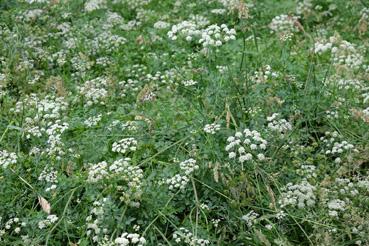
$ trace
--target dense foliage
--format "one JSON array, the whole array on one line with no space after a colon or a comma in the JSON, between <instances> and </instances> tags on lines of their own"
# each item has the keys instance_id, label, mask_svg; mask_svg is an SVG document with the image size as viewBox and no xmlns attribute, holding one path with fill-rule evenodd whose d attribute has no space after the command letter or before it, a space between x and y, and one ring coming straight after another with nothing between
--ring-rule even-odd
<instances>
[{"instance_id":1,"label":"dense foliage","mask_svg":"<svg viewBox=\"0 0 369 246\"><path fill-rule=\"evenodd\" d=\"M0 155L0 245L107 245L200 245L369 245L369 85L368 44L369 4L364 0L138 0L0 0Z\"/></svg>"}]
</instances>

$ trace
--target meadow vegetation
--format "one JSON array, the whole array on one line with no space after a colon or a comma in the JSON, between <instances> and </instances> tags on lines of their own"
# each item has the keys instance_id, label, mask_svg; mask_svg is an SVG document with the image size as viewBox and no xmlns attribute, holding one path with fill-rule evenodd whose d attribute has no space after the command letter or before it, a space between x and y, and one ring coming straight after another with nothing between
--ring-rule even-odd
<instances>
[{"instance_id":1,"label":"meadow vegetation","mask_svg":"<svg viewBox=\"0 0 369 246\"><path fill-rule=\"evenodd\" d=\"M149 245L188 245L193 246L236 245L312 245L316 246L369 245L369 84L368 47L369 3L364 0L94 0L0 0L0 245L104 246Z\"/></svg>"}]
</instances>

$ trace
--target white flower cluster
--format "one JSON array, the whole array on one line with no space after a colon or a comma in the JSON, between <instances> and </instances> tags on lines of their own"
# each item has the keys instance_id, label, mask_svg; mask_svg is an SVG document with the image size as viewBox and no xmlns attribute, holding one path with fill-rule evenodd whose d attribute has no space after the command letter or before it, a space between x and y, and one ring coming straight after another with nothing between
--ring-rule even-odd
<instances>
[{"instance_id":1,"label":"white flower cluster","mask_svg":"<svg viewBox=\"0 0 369 246\"><path fill-rule=\"evenodd\" d=\"M363 112L363 117L362 118L368 122L369 122L369 107L365 109L363 109L362 114Z\"/></svg>"},{"instance_id":2,"label":"white flower cluster","mask_svg":"<svg viewBox=\"0 0 369 246\"><path fill-rule=\"evenodd\" d=\"M324 84L328 86L333 86L339 89L340 90L365 90L365 85L363 81L362 80L354 79L345 79L343 78L339 79L335 77L334 77L325 81Z\"/></svg>"},{"instance_id":3,"label":"white flower cluster","mask_svg":"<svg viewBox=\"0 0 369 246\"><path fill-rule=\"evenodd\" d=\"M102 67L106 67L105 68L112 64L112 62L113 62L111 58L107 57L100 57L96 59L96 65L98 65Z\"/></svg>"},{"instance_id":4,"label":"white flower cluster","mask_svg":"<svg viewBox=\"0 0 369 246\"><path fill-rule=\"evenodd\" d=\"M221 125L216 123L211 123L213 124L206 124L203 129L204 131L205 132L213 135L218 131L220 130Z\"/></svg>"},{"instance_id":5,"label":"white flower cluster","mask_svg":"<svg viewBox=\"0 0 369 246\"><path fill-rule=\"evenodd\" d=\"M226 66L217 65L216 67L218 71L220 74L224 74L228 71L228 67Z\"/></svg>"},{"instance_id":6,"label":"white flower cluster","mask_svg":"<svg viewBox=\"0 0 369 246\"><path fill-rule=\"evenodd\" d=\"M141 9L151 2L151 0L115 0L112 2L117 3L123 3L129 8L133 10L136 9Z\"/></svg>"},{"instance_id":7,"label":"white flower cluster","mask_svg":"<svg viewBox=\"0 0 369 246\"><path fill-rule=\"evenodd\" d=\"M65 101L63 97L46 96L45 98L41 99L35 94L31 94L26 97L24 101L17 102L15 107L10 110L15 113L24 113L28 116L25 117L25 123L23 127L26 134L26 138L28 139L32 137L41 137L44 130L43 127L53 121L60 118L63 112L67 109L68 105Z\"/></svg>"},{"instance_id":8,"label":"white flower cluster","mask_svg":"<svg viewBox=\"0 0 369 246\"><path fill-rule=\"evenodd\" d=\"M280 204L281 208L288 206L296 207L300 209L307 207L311 207L315 205L316 201L315 190L316 192L316 187L310 184L307 180L303 180L301 183L297 184L288 183L282 190L284 191L281 195L281 196L278 202Z\"/></svg>"},{"instance_id":9,"label":"white flower cluster","mask_svg":"<svg viewBox=\"0 0 369 246\"><path fill-rule=\"evenodd\" d=\"M46 3L50 1L48 0L25 0L26 2L30 4L35 3Z\"/></svg>"},{"instance_id":10,"label":"white flower cluster","mask_svg":"<svg viewBox=\"0 0 369 246\"><path fill-rule=\"evenodd\" d=\"M243 163L246 161L250 161L255 158L261 161L265 160L266 156L262 153L267 147L267 141L262 138L259 132L254 130L252 132L250 129L246 129L242 132L238 132L233 136L227 138L228 145L225 148L226 151L229 152L229 159L235 159L238 155L238 162Z\"/></svg>"},{"instance_id":11,"label":"white flower cluster","mask_svg":"<svg viewBox=\"0 0 369 246\"><path fill-rule=\"evenodd\" d=\"M305 14L309 14L312 11L313 7L312 0L300 0L302 1L298 1L296 8L296 13L299 15Z\"/></svg>"},{"instance_id":12,"label":"white flower cluster","mask_svg":"<svg viewBox=\"0 0 369 246\"><path fill-rule=\"evenodd\" d=\"M197 84L198 82L194 80L185 80L181 82L183 83L182 84L186 87L192 86Z\"/></svg>"},{"instance_id":13,"label":"white flower cluster","mask_svg":"<svg viewBox=\"0 0 369 246\"><path fill-rule=\"evenodd\" d=\"M273 131L276 131L282 134L292 130L292 126L291 123L284 119L280 119L279 120L280 116L278 113L274 113L269 117L267 117L268 127L270 129Z\"/></svg>"},{"instance_id":14,"label":"white flower cluster","mask_svg":"<svg viewBox=\"0 0 369 246\"><path fill-rule=\"evenodd\" d=\"M369 102L369 92L365 92L361 95L363 98L363 102L365 103ZM369 89L369 88L364 89L367 90Z\"/></svg>"},{"instance_id":15,"label":"white flower cluster","mask_svg":"<svg viewBox=\"0 0 369 246\"><path fill-rule=\"evenodd\" d=\"M201 35L201 39L200 37L199 43L203 45L203 47L207 48L208 47L217 47L221 46L229 41L234 40L236 39L235 34L236 36L236 32L235 29L230 29L224 24L220 25L222 26L215 25L211 25L207 27L208 28L202 30Z\"/></svg>"},{"instance_id":16,"label":"white flower cluster","mask_svg":"<svg viewBox=\"0 0 369 246\"><path fill-rule=\"evenodd\" d=\"M347 89L345 90L352 89L361 90L365 88L364 83L362 80L352 79L340 79L337 81L337 85L339 89Z\"/></svg>"},{"instance_id":17,"label":"white flower cluster","mask_svg":"<svg viewBox=\"0 0 369 246\"><path fill-rule=\"evenodd\" d=\"M330 200L327 204L327 206L329 210L329 216L334 217L338 217L338 213L344 211L345 211L346 204L345 201L338 199L332 199L334 200Z\"/></svg>"},{"instance_id":18,"label":"white flower cluster","mask_svg":"<svg viewBox=\"0 0 369 246\"><path fill-rule=\"evenodd\" d=\"M108 31L103 31L105 32L100 33L96 38L91 41L91 51L90 49L91 54L95 55L98 53L103 52L104 54L109 53L111 53L118 50L121 46L125 44L127 41L125 38L118 35L112 34L112 33Z\"/></svg>"},{"instance_id":19,"label":"white flower cluster","mask_svg":"<svg viewBox=\"0 0 369 246\"><path fill-rule=\"evenodd\" d=\"M68 123L63 123L59 120L57 120L54 124L50 122L47 127L46 132L48 136L47 145L47 147L43 153L49 156L54 156L57 158L56 159L60 160L63 155L65 155L64 146L64 144L61 139L61 136L64 131L68 129L69 126Z\"/></svg>"},{"instance_id":20,"label":"white flower cluster","mask_svg":"<svg viewBox=\"0 0 369 246\"><path fill-rule=\"evenodd\" d=\"M86 2L85 3L84 7L86 12L92 12L92 11L104 8L106 8L106 0L89 0Z\"/></svg>"},{"instance_id":21,"label":"white flower cluster","mask_svg":"<svg viewBox=\"0 0 369 246\"><path fill-rule=\"evenodd\" d=\"M203 210L207 210L210 211L210 209L208 205L204 203L202 203L198 206Z\"/></svg>"},{"instance_id":22,"label":"white flower cluster","mask_svg":"<svg viewBox=\"0 0 369 246\"><path fill-rule=\"evenodd\" d=\"M284 38L282 39L291 37L294 33L298 32L299 30L296 24L298 21L298 17L294 16L291 16L284 14L274 17L269 25L269 28L273 31L271 32L277 33L279 37Z\"/></svg>"},{"instance_id":23,"label":"white flower cluster","mask_svg":"<svg viewBox=\"0 0 369 246\"><path fill-rule=\"evenodd\" d=\"M193 37L197 37L201 35L201 30L199 30L199 27L192 21L183 21L175 25L173 25L171 29L167 34L170 39L174 41L178 39L178 36L186 38L185 39L185 40L190 42L191 41L195 38Z\"/></svg>"},{"instance_id":24,"label":"white flower cluster","mask_svg":"<svg viewBox=\"0 0 369 246\"><path fill-rule=\"evenodd\" d=\"M10 165L18 163L17 162L17 157L16 153L5 151L7 150L0 150L0 166L5 169L6 168Z\"/></svg>"},{"instance_id":25,"label":"white flower cluster","mask_svg":"<svg viewBox=\"0 0 369 246\"><path fill-rule=\"evenodd\" d=\"M46 120L54 119L58 119L61 115L61 113L67 109L68 105L68 104L63 97L59 97L47 96L44 99L37 101L35 107L36 105L37 112L36 119L48 119Z\"/></svg>"},{"instance_id":26,"label":"white flower cluster","mask_svg":"<svg viewBox=\"0 0 369 246\"><path fill-rule=\"evenodd\" d=\"M277 213L276 213L275 217L279 220L285 219L284 218L288 215L282 210L280 211Z\"/></svg>"},{"instance_id":27,"label":"white flower cluster","mask_svg":"<svg viewBox=\"0 0 369 246\"><path fill-rule=\"evenodd\" d=\"M120 26L121 29L125 31L129 31L134 30L141 26L142 24L142 22L136 19L132 20L131 20L126 23L125 23L121 25Z\"/></svg>"},{"instance_id":28,"label":"white flower cluster","mask_svg":"<svg viewBox=\"0 0 369 246\"><path fill-rule=\"evenodd\" d=\"M182 227L181 226L178 230L173 233L173 238L176 243L185 243L186 245L195 246L203 246L210 245L210 241L208 240L203 239L199 238L192 233L187 229Z\"/></svg>"},{"instance_id":29,"label":"white flower cluster","mask_svg":"<svg viewBox=\"0 0 369 246\"><path fill-rule=\"evenodd\" d=\"M156 93L152 91L148 90L142 95L142 97L140 99L141 102L147 102L155 100L156 96Z\"/></svg>"},{"instance_id":30,"label":"white flower cluster","mask_svg":"<svg viewBox=\"0 0 369 246\"><path fill-rule=\"evenodd\" d=\"M186 175L191 175L194 171L199 169L199 167L196 163L196 160L195 160L191 158L189 159L184 161L179 164L180 165L180 169L184 171Z\"/></svg>"},{"instance_id":31,"label":"white flower cluster","mask_svg":"<svg viewBox=\"0 0 369 246\"><path fill-rule=\"evenodd\" d=\"M278 73L273 71L270 65L265 65L257 71L255 71L252 77L253 80L257 83L263 83L268 82L275 78L278 78L279 74Z\"/></svg>"},{"instance_id":32,"label":"white flower cluster","mask_svg":"<svg viewBox=\"0 0 369 246\"><path fill-rule=\"evenodd\" d=\"M23 229L26 225L26 223L21 221L19 218L15 217L14 218L10 218L5 224L3 228L4 229L0 229L0 243L5 234L11 234L13 233L18 235L21 233L22 227ZM1 218L0 216L0 220L1 222Z\"/></svg>"},{"instance_id":33,"label":"white flower cluster","mask_svg":"<svg viewBox=\"0 0 369 246\"><path fill-rule=\"evenodd\" d=\"M93 127L98 125L98 124L101 120L102 119L102 115L100 114L98 115L89 117L89 118L84 121L84 124L88 127Z\"/></svg>"},{"instance_id":34,"label":"white flower cluster","mask_svg":"<svg viewBox=\"0 0 369 246\"><path fill-rule=\"evenodd\" d=\"M306 178L307 179L312 179L317 177L316 166L312 165L302 164L299 169L296 170L297 174L299 174L301 176Z\"/></svg>"},{"instance_id":35,"label":"white flower cluster","mask_svg":"<svg viewBox=\"0 0 369 246\"><path fill-rule=\"evenodd\" d=\"M314 53L319 54L325 53L327 51L331 50L333 44L329 42L325 42L317 41L314 45Z\"/></svg>"},{"instance_id":36,"label":"white flower cluster","mask_svg":"<svg viewBox=\"0 0 369 246\"><path fill-rule=\"evenodd\" d=\"M106 161L100 162L96 164L89 164L91 165L88 169L88 177L87 181L90 183L95 183L103 180L107 180L116 177L120 180L125 181L126 186L119 185L116 189L122 193L121 199L126 202L132 204L131 200L139 198L142 192L141 190L143 177L143 170L140 168L131 164L131 158L125 158L114 161L110 166Z\"/></svg>"},{"instance_id":37,"label":"white flower cluster","mask_svg":"<svg viewBox=\"0 0 369 246\"><path fill-rule=\"evenodd\" d=\"M46 166L41 173L38 178L39 181L45 181L49 186L44 190L47 192L52 191L50 190L55 190L57 187L58 179L57 181L58 175L58 170L57 172L54 168Z\"/></svg>"},{"instance_id":38,"label":"white flower cluster","mask_svg":"<svg viewBox=\"0 0 369 246\"><path fill-rule=\"evenodd\" d=\"M338 119L339 117L339 115L337 111L326 110L325 112L326 114L327 119Z\"/></svg>"},{"instance_id":39,"label":"white flower cluster","mask_svg":"<svg viewBox=\"0 0 369 246\"><path fill-rule=\"evenodd\" d=\"M104 198L99 201L95 201L89 215L86 219L87 225L87 233L86 231L87 236L92 236L92 239L94 243L98 242L104 238L105 237L103 236L108 234L108 229L104 228L105 208L109 202L109 198Z\"/></svg>"},{"instance_id":40,"label":"white flower cluster","mask_svg":"<svg viewBox=\"0 0 369 246\"><path fill-rule=\"evenodd\" d=\"M32 93L30 95L26 95L22 102L20 101L16 102L15 107L11 108L10 111L11 112L18 114L24 112L27 106L35 106L37 102L39 99L36 94Z\"/></svg>"},{"instance_id":41,"label":"white flower cluster","mask_svg":"<svg viewBox=\"0 0 369 246\"><path fill-rule=\"evenodd\" d=\"M369 183L368 179L360 179L356 178L353 180L346 178L336 178L334 183L330 183L328 188L325 188L322 190L324 195L323 199L323 205L327 207L329 216L334 217L332 218L337 218L343 213L350 208L354 199L367 199L367 193L369 189Z\"/></svg>"},{"instance_id":42,"label":"white flower cluster","mask_svg":"<svg viewBox=\"0 0 369 246\"><path fill-rule=\"evenodd\" d=\"M222 15L226 13L228 11L225 9L212 9L210 12L217 15Z\"/></svg>"},{"instance_id":43,"label":"white flower cluster","mask_svg":"<svg viewBox=\"0 0 369 246\"><path fill-rule=\"evenodd\" d=\"M88 171L88 182L93 183L95 183L107 177L109 173L108 172L108 165L106 161L103 161L96 164L91 164Z\"/></svg>"},{"instance_id":44,"label":"white flower cluster","mask_svg":"<svg viewBox=\"0 0 369 246\"><path fill-rule=\"evenodd\" d=\"M340 141L341 138L342 140L342 136L340 136L337 131L333 132L325 132L325 136L321 137L320 139L325 145L325 150L326 148L325 154L327 155L331 155L336 156L335 161L338 165L342 161L340 157L340 156L349 151L358 152L358 151L354 146L353 144L349 143L346 141Z\"/></svg>"},{"instance_id":45,"label":"white flower cluster","mask_svg":"<svg viewBox=\"0 0 369 246\"><path fill-rule=\"evenodd\" d=\"M77 78L85 78L87 73L92 67L94 63L94 62L89 59L89 57L83 54L79 54L79 55L72 58L71 60L71 64L74 71L72 74L72 77Z\"/></svg>"},{"instance_id":46,"label":"white flower cluster","mask_svg":"<svg viewBox=\"0 0 369 246\"><path fill-rule=\"evenodd\" d=\"M321 190L324 192L320 192L324 195L321 197L323 204L329 209L328 213L330 217L336 218L342 213L350 207L354 198L367 197L367 193L369 189L369 183L368 179L355 178L351 180L347 178L336 178L334 182L330 183L328 187Z\"/></svg>"},{"instance_id":47,"label":"white flower cluster","mask_svg":"<svg viewBox=\"0 0 369 246\"><path fill-rule=\"evenodd\" d=\"M131 158L122 158L124 159L119 159L113 162L113 164L109 166L110 177L117 176L120 180L124 180L127 184L127 188L121 186L117 187L119 191L123 192L121 199L126 202L131 202L132 199L140 198L142 191L141 191L143 176L143 170L137 166L131 165Z\"/></svg>"},{"instance_id":48,"label":"white flower cluster","mask_svg":"<svg viewBox=\"0 0 369 246\"><path fill-rule=\"evenodd\" d=\"M364 190L364 191L368 191L369 189L369 177L366 177L366 179L358 180L357 183L357 187Z\"/></svg>"},{"instance_id":49,"label":"white flower cluster","mask_svg":"<svg viewBox=\"0 0 369 246\"><path fill-rule=\"evenodd\" d=\"M359 194L359 191L357 190L356 183L352 182L350 179L344 178L336 178L335 181L335 187L332 188L336 189L336 191L331 193L336 193L336 192L341 195L349 196L353 197Z\"/></svg>"},{"instance_id":50,"label":"white flower cluster","mask_svg":"<svg viewBox=\"0 0 369 246\"><path fill-rule=\"evenodd\" d=\"M360 22L368 21L369 19L369 8L364 7L360 12L361 18L360 17Z\"/></svg>"},{"instance_id":51,"label":"white flower cluster","mask_svg":"<svg viewBox=\"0 0 369 246\"><path fill-rule=\"evenodd\" d=\"M85 97L86 101L86 106L91 106L95 104L99 104L103 105L105 104L104 100L108 97L108 92L106 88L108 87L108 79L104 77L99 77L92 80L90 80L86 81L83 85L79 87L79 91L81 95Z\"/></svg>"},{"instance_id":52,"label":"white flower cluster","mask_svg":"<svg viewBox=\"0 0 369 246\"><path fill-rule=\"evenodd\" d=\"M131 131L136 131L138 129L138 125L139 125L137 121L130 121L122 122L119 120L115 120L108 126L108 130L111 131L115 128L119 128L121 130L126 131L124 130Z\"/></svg>"},{"instance_id":53,"label":"white flower cluster","mask_svg":"<svg viewBox=\"0 0 369 246\"><path fill-rule=\"evenodd\" d=\"M226 24L219 25L215 24L209 26L205 28L201 28L201 25L193 21L184 21L176 25L173 25L171 31L168 32L168 37L173 41L178 39L178 36L183 37L186 41L191 42L197 40L199 44L202 44L204 48L213 47L218 47L223 45L223 44L236 39L236 31L232 27L230 30Z\"/></svg>"},{"instance_id":54,"label":"white flower cluster","mask_svg":"<svg viewBox=\"0 0 369 246\"><path fill-rule=\"evenodd\" d=\"M191 14L189 19L191 19L189 20L197 25L197 27L202 28L208 25L209 25L210 22L207 17L200 15L195 15Z\"/></svg>"},{"instance_id":55,"label":"white flower cluster","mask_svg":"<svg viewBox=\"0 0 369 246\"><path fill-rule=\"evenodd\" d=\"M314 52L318 54L324 53L331 50L331 59L332 63L336 66L345 67L349 69L357 69L362 66L364 62L364 58L360 51L359 51L355 45L345 40L341 40L340 38L335 36L331 36L328 40L324 40L318 41L314 44Z\"/></svg>"},{"instance_id":56,"label":"white flower cluster","mask_svg":"<svg viewBox=\"0 0 369 246\"><path fill-rule=\"evenodd\" d=\"M165 29L169 28L170 24L168 22L162 21L158 21L154 23L153 27L156 29Z\"/></svg>"},{"instance_id":57,"label":"white flower cluster","mask_svg":"<svg viewBox=\"0 0 369 246\"><path fill-rule=\"evenodd\" d=\"M263 110L260 106L254 106L256 107L246 108L248 109L244 108L244 110L248 115L249 113L251 117L254 117L260 114Z\"/></svg>"},{"instance_id":58,"label":"white flower cluster","mask_svg":"<svg viewBox=\"0 0 369 246\"><path fill-rule=\"evenodd\" d=\"M185 189L187 185L190 180L187 176L183 175L177 174L171 178L166 179L165 183L169 186L169 190L173 192L175 192L178 190L183 190Z\"/></svg>"},{"instance_id":59,"label":"white flower cluster","mask_svg":"<svg viewBox=\"0 0 369 246\"><path fill-rule=\"evenodd\" d=\"M0 99L8 93L6 92L8 91L4 90L4 86L6 83L7 76L5 74L1 73L0 74ZM1 35L1 27L0 29L0 37Z\"/></svg>"},{"instance_id":60,"label":"white flower cluster","mask_svg":"<svg viewBox=\"0 0 369 246\"><path fill-rule=\"evenodd\" d=\"M35 120L30 117L26 117L25 119L24 130L26 134L26 138L29 139L32 137L40 138L42 135L42 131L43 129L41 127L37 126Z\"/></svg>"},{"instance_id":61,"label":"white flower cluster","mask_svg":"<svg viewBox=\"0 0 369 246\"><path fill-rule=\"evenodd\" d=\"M145 80L149 85L150 83L158 85L159 84L172 84L174 83L173 78L174 78L176 74L173 72L176 70L167 70L164 72L157 71L155 74L149 74L151 73L146 74Z\"/></svg>"},{"instance_id":62,"label":"white flower cluster","mask_svg":"<svg viewBox=\"0 0 369 246\"><path fill-rule=\"evenodd\" d=\"M64 122L62 122L59 120L58 120L54 122L56 123L51 123L51 121L48 125L48 128L46 130L47 135L52 136L60 135L66 130L69 128L69 124Z\"/></svg>"},{"instance_id":63,"label":"white flower cluster","mask_svg":"<svg viewBox=\"0 0 369 246\"><path fill-rule=\"evenodd\" d=\"M113 26L117 24L121 24L122 23L124 19L120 14L116 12L111 12L109 9L106 13L106 22L109 23L105 26L103 27L107 27L103 29L108 29L113 27Z\"/></svg>"},{"instance_id":64,"label":"white flower cluster","mask_svg":"<svg viewBox=\"0 0 369 246\"><path fill-rule=\"evenodd\" d=\"M137 148L137 143L136 139L132 138L124 138L124 139L117 141L119 142L114 142L112 145L112 151L124 154L131 151L135 151Z\"/></svg>"},{"instance_id":65,"label":"white flower cluster","mask_svg":"<svg viewBox=\"0 0 369 246\"><path fill-rule=\"evenodd\" d=\"M183 191L186 187L190 180L190 178L194 171L198 170L199 168L195 159L191 158L186 160L179 163L180 168L184 173L184 175L178 174L172 177L165 180L164 181L165 184L167 184L170 191L175 192L179 190Z\"/></svg>"},{"instance_id":66,"label":"white flower cluster","mask_svg":"<svg viewBox=\"0 0 369 246\"><path fill-rule=\"evenodd\" d=\"M39 229L43 229L50 226L51 225L55 223L58 219L59 218L55 215L48 215L46 219L44 220L39 221L38 226Z\"/></svg>"},{"instance_id":67,"label":"white flower cluster","mask_svg":"<svg viewBox=\"0 0 369 246\"><path fill-rule=\"evenodd\" d=\"M329 16L329 17L333 16L333 11L337 9L337 5L333 2L328 5L322 5L321 2L317 1L309 0L297 0L298 2L296 8L296 13L299 15L304 15L307 17L311 15L318 16L319 19Z\"/></svg>"},{"instance_id":68,"label":"white flower cluster","mask_svg":"<svg viewBox=\"0 0 369 246\"><path fill-rule=\"evenodd\" d=\"M243 215L241 219L246 222L246 223L248 227L252 227L255 224L256 220L259 216L259 214L252 210L248 213L249 214Z\"/></svg>"},{"instance_id":69,"label":"white flower cluster","mask_svg":"<svg viewBox=\"0 0 369 246\"><path fill-rule=\"evenodd\" d=\"M120 235L122 236L117 237L114 241L117 246L123 246L134 245L141 246L145 244L146 242L145 238L136 233L129 233L125 232Z\"/></svg>"},{"instance_id":70,"label":"white flower cluster","mask_svg":"<svg viewBox=\"0 0 369 246\"><path fill-rule=\"evenodd\" d=\"M125 69L126 76L125 80L119 82L119 86L121 87L123 91L123 95L124 95L129 91L138 91L140 88L141 83L140 82L145 78L147 70L147 66L140 64L135 64Z\"/></svg>"},{"instance_id":71,"label":"white flower cluster","mask_svg":"<svg viewBox=\"0 0 369 246\"><path fill-rule=\"evenodd\" d=\"M54 53L49 57L49 61L55 65L55 66L62 67L66 64L67 60L67 55L64 49ZM33 84L37 82L34 80L32 81L30 81L29 84ZM71 45L73 44L69 43L67 44Z\"/></svg>"},{"instance_id":72,"label":"white flower cluster","mask_svg":"<svg viewBox=\"0 0 369 246\"><path fill-rule=\"evenodd\" d=\"M211 222L215 228L218 228L219 224L221 221L221 219L211 219Z\"/></svg>"},{"instance_id":73,"label":"white flower cluster","mask_svg":"<svg viewBox=\"0 0 369 246\"><path fill-rule=\"evenodd\" d=\"M355 45L347 41L343 40L339 45L334 47L331 49L333 62L335 64L343 65L348 67L349 68L353 69L357 69L361 67L361 66L364 62L364 58L360 52L356 49Z\"/></svg>"},{"instance_id":74,"label":"white flower cluster","mask_svg":"<svg viewBox=\"0 0 369 246\"><path fill-rule=\"evenodd\" d=\"M30 9L32 10L28 10L23 13L23 16L20 17L20 19L23 19L28 22L36 19L40 17L44 14L44 11L41 9Z\"/></svg>"}]
</instances>

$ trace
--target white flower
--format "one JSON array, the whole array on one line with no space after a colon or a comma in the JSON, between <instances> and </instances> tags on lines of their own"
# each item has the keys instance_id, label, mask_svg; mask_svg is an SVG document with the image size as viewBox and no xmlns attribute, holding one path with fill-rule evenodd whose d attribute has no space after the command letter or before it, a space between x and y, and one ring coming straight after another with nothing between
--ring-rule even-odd
<instances>
[{"instance_id":1,"label":"white flower","mask_svg":"<svg viewBox=\"0 0 369 246\"><path fill-rule=\"evenodd\" d=\"M329 210L329 215L333 217L337 217L339 211L344 211L346 206L346 205L345 201L338 199L332 199L334 200L330 200L327 204L327 206Z\"/></svg>"},{"instance_id":2,"label":"white flower","mask_svg":"<svg viewBox=\"0 0 369 246\"><path fill-rule=\"evenodd\" d=\"M39 221L38 225L39 229L43 229L55 223L58 219L59 218L55 215L48 215L46 219L44 220Z\"/></svg>"},{"instance_id":3,"label":"white flower","mask_svg":"<svg viewBox=\"0 0 369 246\"><path fill-rule=\"evenodd\" d=\"M295 23L298 21L298 17L294 16L289 16L285 14L283 14L273 18L271 23L269 24L269 28L274 32L278 34L281 37L288 35L292 35L294 32L298 32L299 31Z\"/></svg>"},{"instance_id":4,"label":"white flower","mask_svg":"<svg viewBox=\"0 0 369 246\"><path fill-rule=\"evenodd\" d=\"M267 116L268 128L269 128L274 131L284 134L289 131L292 130L292 125L288 121L284 119L280 119L280 118L279 114L275 113L272 116L268 117Z\"/></svg>"},{"instance_id":5,"label":"white flower","mask_svg":"<svg viewBox=\"0 0 369 246\"><path fill-rule=\"evenodd\" d=\"M205 246L210 244L210 241L199 238L187 229L182 227L178 228L173 234L173 236L172 236L176 243L184 242L187 245Z\"/></svg>"},{"instance_id":6,"label":"white flower","mask_svg":"<svg viewBox=\"0 0 369 246\"><path fill-rule=\"evenodd\" d=\"M119 245L124 246L129 244L129 240L125 238L117 237L119 238L116 238L114 242Z\"/></svg>"},{"instance_id":7,"label":"white flower","mask_svg":"<svg viewBox=\"0 0 369 246\"><path fill-rule=\"evenodd\" d=\"M112 151L124 154L130 151L135 151L137 147L137 141L133 138L126 138L116 142L114 142L112 146Z\"/></svg>"},{"instance_id":8,"label":"white flower","mask_svg":"<svg viewBox=\"0 0 369 246\"><path fill-rule=\"evenodd\" d=\"M85 4L85 9L87 12L91 12L98 9L105 8L106 6L106 0L88 0Z\"/></svg>"},{"instance_id":9,"label":"white flower","mask_svg":"<svg viewBox=\"0 0 369 246\"><path fill-rule=\"evenodd\" d=\"M248 227L251 227L256 221L256 220L259 216L260 215L255 212L256 211L251 210L248 214L244 215L243 215L241 219L245 221Z\"/></svg>"},{"instance_id":10,"label":"white flower","mask_svg":"<svg viewBox=\"0 0 369 246\"><path fill-rule=\"evenodd\" d=\"M224 149L228 152L228 156L231 160L238 156L238 161L243 164L245 161L249 161L254 159L254 157L261 161L266 159L263 153L260 153L265 150L267 145L267 141L262 138L259 132L255 131L251 131L250 129L246 129L242 132L236 132L234 136L231 136L226 139L228 143Z\"/></svg>"},{"instance_id":11,"label":"white flower","mask_svg":"<svg viewBox=\"0 0 369 246\"><path fill-rule=\"evenodd\" d=\"M232 159L236 157L236 153L234 152L230 152L229 154L229 158Z\"/></svg>"},{"instance_id":12,"label":"white flower","mask_svg":"<svg viewBox=\"0 0 369 246\"><path fill-rule=\"evenodd\" d=\"M89 167L88 176L88 182L95 183L107 177L108 176L107 165L108 167L107 162L104 161L96 164L90 164L91 166Z\"/></svg>"},{"instance_id":13,"label":"white flower","mask_svg":"<svg viewBox=\"0 0 369 246\"><path fill-rule=\"evenodd\" d=\"M214 134L218 131L219 131L221 126L220 125L220 124L213 123L211 124L206 124L204 128L204 130L205 132L210 134Z\"/></svg>"},{"instance_id":14,"label":"white flower","mask_svg":"<svg viewBox=\"0 0 369 246\"><path fill-rule=\"evenodd\" d=\"M306 207L304 206L310 207L314 206L316 202L316 198L315 193L316 187L310 184L307 180L303 180L301 183L297 184L288 183L283 189L285 192L282 193L280 198L278 202L281 206L282 208L287 206L291 206L301 208L299 209Z\"/></svg>"},{"instance_id":15,"label":"white flower","mask_svg":"<svg viewBox=\"0 0 369 246\"><path fill-rule=\"evenodd\" d=\"M196 160L195 160L191 158L189 159L184 161L179 164L181 169L181 170L185 171L185 174L188 175L192 174L194 171L199 169L199 167L196 163Z\"/></svg>"},{"instance_id":16,"label":"white flower","mask_svg":"<svg viewBox=\"0 0 369 246\"><path fill-rule=\"evenodd\" d=\"M182 81L182 84L187 87L192 86L197 84L199 82L192 80L184 80L186 81Z\"/></svg>"},{"instance_id":17,"label":"white flower","mask_svg":"<svg viewBox=\"0 0 369 246\"><path fill-rule=\"evenodd\" d=\"M132 233L132 234L125 232L121 234L122 235L114 240L117 246L124 246L132 244L139 246L141 246L145 244L146 242L145 238L136 233Z\"/></svg>"},{"instance_id":18,"label":"white flower","mask_svg":"<svg viewBox=\"0 0 369 246\"><path fill-rule=\"evenodd\" d=\"M86 100L86 106L91 106L95 104L105 104L105 101L104 101L107 97L108 96L108 92L106 88L108 85L108 79L103 77L99 77L92 80L90 80L86 81L79 89L80 94L84 96Z\"/></svg>"},{"instance_id":19,"label":"white flower","mask_svg":"<svg viewBox=\"0 0 369 246\"><path fill-rule=\"evenodd\" d=\"M169 190L174 192L178 190L184 190L187 185L189 181L189 179L187 176L183 176L179 174L178 174L174 176L174 177L166 179L166 181L165 181L168 186Z\"/></svg>"},{"instance_id":20,"label":"white flower","mask_svg":"<svg viewBox=\"0 0 369 246\"><path fill-rule=\"evenodd\" d=\"M16 154L11 152L7 152L6 150L2 150L1 152L0 150L0 166L4 168L6 168L10 165L18 163L17 162L17 156Z\"/></svg>"},{"instance_id":21,"label":"white flower","mask_svg":"<svg viewBox=\"0 0 369 246\"><path fill-rule=\"evenodd\" d=\"M262 161L266 159L265 158L264 154L261 153L257 155L257 158Z\"/></svg>"},{"instance_id":22,"label":"white flower","mask_svg":"<svg viewBox=\"0 0 369 246\"><path fill-rule=\"evenodd\" d=\"M157 29L167 29L170 25L170 24L164 21L159 21L155 23L154 24L154 28Z\"/></svg>"}]
</instances>

